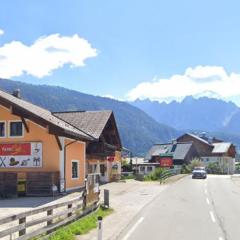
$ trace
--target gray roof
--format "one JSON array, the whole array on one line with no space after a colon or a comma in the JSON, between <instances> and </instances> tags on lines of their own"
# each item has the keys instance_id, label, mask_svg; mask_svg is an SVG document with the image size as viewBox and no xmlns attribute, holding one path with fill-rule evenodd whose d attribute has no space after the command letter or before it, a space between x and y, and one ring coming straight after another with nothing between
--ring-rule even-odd
<instances>
[{"instance_id":1,"label":"gray roof","mask_svg":"<svg viewBox=\"0 0 240 240\"><path fill-rule=\"evenodd\" d=\"M189 133L185 133L188 135L206 144L211 146L211 144L206 140L194 134Z\"/></svg>"},{"instance_id":2,"label":"gray roof","mask_svg":"<svg viewBox=\"0 0 240 240\"><path fill-rule=\"evenodd\" d=\"M154 144L147 153L144 160L147 161L151 159L154 155L155 153L155 157L157 153L158 155L158 151L160 153L166 153L166 150L164 149L169 149L169 146L171 146L170 142L169 144Z\"/></svg>"},{"instance_id":3,"label":"gray roof","mask_svg":"<svg viewBox=\"0 0 240 240\"><path fill-rule=\"evenodd\" d=\"M80 130L73 126L60 119L55 116L49 111L45 109L26 101L22 99L16 97L12 95L1 90L0 91L0 98L2 98L11 104L13 104L20 109L21 109L42 119L57 127L58 127L63 130L67 133L71 135L71 134L75 137L77 137L89 140L94 140L89 136Z\"/></svg>"},{"instance_id":4,"label":"gray roof","mask_svg":"<svg viewBox=\"0 0 240 240\"><path fill-rule=\"evenodd\" d=\"M159 156L162 154L173 154L173 159L182 160L184 160L192 145L192 143L177 143L175 149L173 149L173 145L175 144L169 143L167 144L157 144L153 145L146 155L145 157L145 161L149 161L152 157L153 156ZM175 151L172 151L173 150Z\"/></svg>"},{"instance_id":5,"label":"gray roof","mask_svg":"<svg viewBox=\"0 0 240 240\"><path fill-rule=\"evenodd\" d=\"M214 146L212 153L226 153L229 149L231 145L231 143L227 142L223 142L219 143L215 143L211 144Z\"/></svg>"},{"instance_id":6,"label":"gray roof","mask_svg":"<svg viewBox=\"0 0 240 240\"><path fill-rule=\"evenodd\" d=\"M174 152L173 159L184 160L190 149L192 145L192 143L178 143L176 148Z\"/></svg>"},{"instance_id":7,"label":"gray roof","mask_svg":"<svg viewBox=\"0 0 240 240\"><path fill-rule=\"evenodd\" d=\"M54 115L63 120L69 123L79 129L92 136L96 139L100 139L99 138L108 121L112 114L112 111L85 111L79 112L81 111L75 112L61 112L53 113Z\"/></svg>"}]
</instances>

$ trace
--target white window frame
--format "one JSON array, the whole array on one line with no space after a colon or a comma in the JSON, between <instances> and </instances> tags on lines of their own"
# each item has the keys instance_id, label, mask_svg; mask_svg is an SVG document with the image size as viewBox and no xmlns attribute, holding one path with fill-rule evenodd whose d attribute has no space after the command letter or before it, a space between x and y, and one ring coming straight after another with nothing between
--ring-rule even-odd
<instances>
[{"instance_id":1,"label":"white window frame","mask_svg":"<svg viewBox=\"0 0 240 240\"><path fill-rule=\"evenodd\" d=\"M12 120L8 121L8 137L11 138L23 138L25 133L24 131L25 129L24 130L24 125L22 121L20 120ZM22 135L20 136L11 136L11 123L15 123L13 122L21 122L22 124Z\"/></svg>"},{"instance_id":2,"label":"white window frame","mask_svg":"<svg viewBox=\"0 0 240 240\"><path fill-rule=\"evenodd\" d=\"M0 138L6 138L7 136L7 122L4 120L0 120L0 123L4 123L5 126L4 131L4 136L0 136Z\"/></svg>"},{"instance_id":3,"label":"white window frame","mask_svg":"<svg viewBox=\"0 0 240 240\"><path fill-rule=\"evenodd\" d=\"M71 163L71 179L74 180L78 180L80 176L79 165L80 167L79 160L72 160ZM74 162L77 163L77 177L74 177L73 179L72 165Z\"/></svg>"}]
</instances>

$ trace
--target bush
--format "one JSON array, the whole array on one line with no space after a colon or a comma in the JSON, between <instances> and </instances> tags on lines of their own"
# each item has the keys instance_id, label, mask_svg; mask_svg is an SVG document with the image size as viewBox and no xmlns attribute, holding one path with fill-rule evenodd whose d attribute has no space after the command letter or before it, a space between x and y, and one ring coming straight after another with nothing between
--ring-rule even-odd
<instances>
[{"instance_id":1,"label":"bush","mask_svg":"<svg viewBox=\"0 0 240 240\"><path fill-rule=\"evenodd\" d=\"M240 171L240 163L237 163L236 166L236 170L239 171Z\"/></svg>"},{"instance_id":2,"label":"bush","mask_svg":"<svg viewBox=\"0 0 240 240\"><path fill-rule=\"evenodd\" d=\"M196 167L202 167L203 165L202 161L200 159L196 158L194 159L190 162L189 166L191 170L191 171Z\"/></svg>"},{"instance_id":3,"label":"bush","mask_svg":"<svg viewBox=\"0 0 240 240\"><path fill-rule=\"evenodd\" d=\"M194 159L190 162L191 163L187 165L185 164L182 165L181 172L183 174L188 174L192 172L195 167L199 167L203 166L203 164L200 159L196 158Z\"/></svg>"},{"instance_id":4,"label":"bush","mask_svg":"<svg viewBox=\"0 0 240 240\"><path fill-rule=\"evenodd\" d=\"M122 180L134 179L135 177L132 175L128 175L126 176L122 175L121 177L121 181Z\"/></svg>"},{"instance_id":5,"label":"bush","mask_svg":"<svg viewBox=\"0 0 240 240\"><path fill-rule=\"evenodd\" d=\"M167 170L164 168L156 168L154 171L149 174L145 176L144 177L144 181L153 181L160 180L162 177L164 173L167 173L165 172L169 170Z\"/></svg>"},{"instance_id":6,"label":"bush","mask_svg":"<svg viewBox=\"0 0 240 240\"><path fill-rule=\"evenodd\" d=\"M189 165L183 164L181 170L181 174L187 174L191 173L191 169Z\"/></svg>"},{"instance_id":7,"label":"bush","mask_svg":"<svg viewBox=\"0 0 240 240\"><path fill-rule=\"evenodd\" d=\"M223 172L218 163L216 162L214 163L209 163L207 167L207 172L211 174L223 174Z\"/></svg>"}]
</instances>

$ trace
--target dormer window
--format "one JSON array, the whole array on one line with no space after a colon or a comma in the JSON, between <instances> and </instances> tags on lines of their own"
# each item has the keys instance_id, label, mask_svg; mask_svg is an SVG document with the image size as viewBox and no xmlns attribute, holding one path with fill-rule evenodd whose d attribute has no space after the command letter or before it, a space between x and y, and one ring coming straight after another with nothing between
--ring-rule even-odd
<instances>
[{"instance_id":1,"label":"dormer window","mask_svg":"<svg viewBox=\"0 0 240 240\"><path fill-rule=\"evenodd\" d=\"M22 137L23 135L23 123L20 121L12 121L11 123L10 121L9 131L10 137Z\"/></svg>"},{"instance_id":2,"label":"dormer window","mask_svg":"<svg viewBox=\"0 0 240 240\"><path fill-rule=\"evenodd\" d=\"M4 121L0 121L0 138L6 137L6 122Z\"/></svg>"}]
</instances>

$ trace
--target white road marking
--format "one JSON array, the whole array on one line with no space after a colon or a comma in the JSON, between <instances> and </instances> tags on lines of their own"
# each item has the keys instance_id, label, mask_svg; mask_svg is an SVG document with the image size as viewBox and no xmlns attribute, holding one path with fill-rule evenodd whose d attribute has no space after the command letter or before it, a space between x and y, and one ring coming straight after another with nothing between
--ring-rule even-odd
<instances>
[{"instance_id":1,"label":"white road marking","mask_svg":"<svg viewBox=\"0 0 240 240\"><path fill-rule=\"evenodd\" d=\"M123 240L127 240L130 236L135 230L140 223L144 220L144 217L141 217L134 225L129 231L123 239Z\"/></svg>"},{"instance_id":2,"label":"white road marking","mask_svg":"<svg viewBox=\"0 0 240 240\"><path fill-rule=\"evenodd\" d=\"M219 237L219 240L225 240L221 237Z\"/></svg>"},{"instance_id":3,"label":"white road marking","mask_svg":"<svg viewBox=\"0 0 240 240\"><path fill-rule=\"evenodd\" d=\"M210 211L211 220L215 223L216 221L215 217L212 211Z\"/></svg>"},{"instance_id":4,"label":"white road marking","mask_svg":"<svg viewBox=\"0 0 240 240\"><path fill-rule=\"evenodd\" d=\"M210 204L210 202L208 198L206 198L206 201L209 206Z\"/></svg>"},{"instance_id":5,"label":"white road marking","mask_svg":"<svg viewBox=\"0 0 240 240\"><path fill-rule=\"evenodd\" d=\"M204 194L208 194L208 193L206 188L204 192L206 193Z\"/></svg>"}]
</instances>

